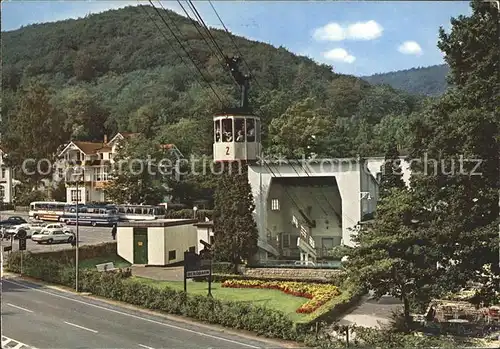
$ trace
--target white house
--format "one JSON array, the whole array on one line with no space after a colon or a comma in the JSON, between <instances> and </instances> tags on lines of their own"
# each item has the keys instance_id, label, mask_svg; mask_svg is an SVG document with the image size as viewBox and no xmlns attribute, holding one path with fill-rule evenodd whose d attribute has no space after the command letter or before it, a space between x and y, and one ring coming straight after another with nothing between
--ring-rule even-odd
<instances>
[{"instance_id":1,"label":"white house","mask_svg":"<svg viewBox=\"0 0 500 349\"><path fill-rule=\"evenodd\" d=\"M5 153L1 148L0 150L0 201L7 203L12 203L14 196L13 181L11 168L7 167L4 161L4 157Z\"/></svg>"},{"instance_id":2,"label":"white house","mask_svg":"<svg viewBox=\"0 0 500 349\"><path fill-rule=\"evenodd\" d=\"M95 202L107 202L104 190L106 184L110 179L111 166L114 162L113 159L117 152L119 143L139 135L136 133L118 133L108 142L106 135L103 142L93 142L73 141L63 147L58 156L60 160L59 175L64 177L66 182L66 194L68 203L72 203L77 201L82 203ZM183 156L173 144L159 146L172 150L178 159ZM72 170L75 166L79 166L82 171L76 175ZM78 191L76 183L78 178Z\"/></svg>"}]
</instances>

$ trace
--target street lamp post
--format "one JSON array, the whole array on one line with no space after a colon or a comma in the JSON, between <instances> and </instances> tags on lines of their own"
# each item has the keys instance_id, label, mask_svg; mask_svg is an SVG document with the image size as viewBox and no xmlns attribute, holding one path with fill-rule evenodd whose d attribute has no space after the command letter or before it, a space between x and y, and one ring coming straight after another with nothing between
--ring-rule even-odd
<instances>
[{"instance_id":1,"label":"street lamp post","mask_svg":"<svg viewBox=\"0 0 500 349\"><path fill-rule=\"evenodd\" d=\"M197 217L197 213L198 207L196 206L193 207L193 211L194 217L192 218L196 219Z\"/></svg>"},{"instance_id":2,"label":"street lamp post","mask_svg":"<svg viewBox=\"0 0 500 349\"><path fill-rule=\"evenodd\" d=\"M81 172L81 167L77 166L76 168L75 166L76 178L76 227L75 258L75 291L79 293L79 195L80 195L78 183L79 183Z\"/></svg>"}]
</instances>

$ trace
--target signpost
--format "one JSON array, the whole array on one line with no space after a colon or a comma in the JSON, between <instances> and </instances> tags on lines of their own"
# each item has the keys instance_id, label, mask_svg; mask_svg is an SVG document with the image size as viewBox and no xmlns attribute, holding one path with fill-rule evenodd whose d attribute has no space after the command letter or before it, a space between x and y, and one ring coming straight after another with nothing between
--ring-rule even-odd
<instances>
[{"instance_id":1,"label":"signpost","mask_svg":"<svg viewBox=\"0 0 500 349\"><path fill-rule=\"evenodd\" d=\"M210 251L211 245L207 243L202 240L199 241L205 246L204 250L200 251L200 255L194 252L184 251L184 291L187 292L187 279L191 279L199 277L208 276L208 296L212 297L211 291L212 275L212 262L211 255Z\"/></svg>"},{"instance_id":2,"label":"signpost","mask_svg":"<svg viewBox=\"0 0 500 349\"><path fill-rule=\"evenodd\" d=\"M20 259L20 276L22 276L23 272L23 258L24 252L26 249L26 241L27 235L26 231L22 230L20 230L17 235L18 235L19 243L19 249L21 254Z\"/></svg>"}]
</instances>

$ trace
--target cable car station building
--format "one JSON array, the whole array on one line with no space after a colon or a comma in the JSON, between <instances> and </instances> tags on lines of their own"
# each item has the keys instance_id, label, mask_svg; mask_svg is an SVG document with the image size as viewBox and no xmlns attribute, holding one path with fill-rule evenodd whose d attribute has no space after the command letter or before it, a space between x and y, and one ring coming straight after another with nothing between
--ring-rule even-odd
<instances>
[{"instance_id":1,"label":"cable car station building","mask_svg":"<svg viewBox=\"0 0 500 349\"><path fill-rule=\"evenodd\" d=\"M236 162L248 164L248 179L251 186L255 204L254 218L259 232L259 252L256 259L261 260L283 258L290 259L299 259L303 262L313 262L326 256L334 247L343 245L354 246L352 236L357 230L362 222L371 219L375 210L378 197L378 181L384 158L362 159L358 158L334 159L292 160L267 161L262 158L260 119L252 113L248 105L249 75L242 74L238 68L239 58L226 59L232 75L241 89L240 107L214 116L214 135L213 154L215 162ZM408 164L403 164L403 179L409 181Z\"/></svg>"},{"instance_id":2,"label":"cable car station building","mask_svg":"<svg viewBox=\"0 0 500 349\"><path fill-rule=\"evenodd\" d=\"M344 245L353 246L352 236L362 222L371 219L375 210L378 197L378 184L383 158L371 158L367 159L353 158L326 159L266 161L261 158L260 129L260 119L252 114L234 113L221 114L214 116L214 161L219 162L239 161L248 165L248 179L251 186L255 204L254 216L259 232L259 251L258 260L275 259L279 257L310 262L326 257L333 247ZM409 181L408 164L403 164L403 180Z\"/></svg>"}]
</instances>

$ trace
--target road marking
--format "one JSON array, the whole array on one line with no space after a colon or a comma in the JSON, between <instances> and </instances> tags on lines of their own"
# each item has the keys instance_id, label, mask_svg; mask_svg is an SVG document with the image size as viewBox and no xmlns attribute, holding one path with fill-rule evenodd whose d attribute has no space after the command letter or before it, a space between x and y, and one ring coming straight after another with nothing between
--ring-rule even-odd
<instances>
[{"instance_id":1,"label":"road marking","mask_svg":"<svg viewBox=\"0 0 500 349\"><path fill-rule=\"evenodd\" d=\"M10 338L5 336L1 336L1 348L22 349L36 349L26 344Z\"/></svg>"},{"instance_id":2,"label":"road marking","mask_svg":"<svg viewBox=\"0 0 500 349\"><path fill-rule=\"evenodd\" d=\"M98 333L98 331L91 329L78 325L68 322L64 321L64 323L65 323L72 326L85 330L95 333Z\"/></svg>"},{"instance_id":3,"label":"road marking","mask_svg":"<svg viewBox=\"0 0 500 349\"><path fill-rule=\"evenodd\" d=\"M137 344L140 346L147 349L154 349L154 348L141 344Z\"/></svg>"},{"instance_id":4,"label":"road marking","mask_svg":"<svg viewBox=\"0 0 500 349\"><path fill-rule=\"evenodd\" d=\"M15 305L10 303L6 303L6 304L15 308L17 308L24 311L32 313L33 311L30 310L22 307L18 306Z\"/></svg>"},{"instance_id":5,"label":"road marking","mask_svg":"<svg viewBox=\"0 0 500 349\"><path fill-rule=\"evenodd\" d=\"M87 302L75 299L36 288L20 283L11 280L5 279L4 281L29 289L56 297L57 297L96 308L137 319L152 323L186 332L195 334L206 337L239 345L251 348L258 349L263 349L259 347L241 342L217 336L204 333L198 331L192 330L174 325L169 324L135 315L112 309L101 306Z\"/></svg>"}]
</instances>

